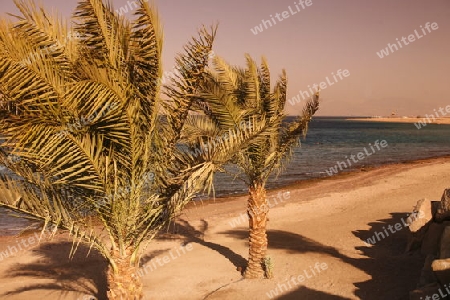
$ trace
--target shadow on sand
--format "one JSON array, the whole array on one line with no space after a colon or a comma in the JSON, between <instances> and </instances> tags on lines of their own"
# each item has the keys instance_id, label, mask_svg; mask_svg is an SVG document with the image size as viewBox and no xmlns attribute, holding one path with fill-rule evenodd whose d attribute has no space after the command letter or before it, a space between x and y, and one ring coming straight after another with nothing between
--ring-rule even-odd
<instances>
[{"instance_id":1,"label":"shadow on sand","mask_svg":"<svg viewBox=\"0 0 450 300\"><path fill-rule=\"evenodd\" d=\"M283 250L289 253L321 253L341 260L370 275L372 279L354 284L356 289L355 294L358 298L368 300L399 300L408 299L408 292L415 288L424 260L417 251L410 253L404 253L407 242L407 228L403 227L394 233L386 234L385 230L406 218L406 213L392 213L390 218L369 223L370 229L354 231L353 234L361 240L366 240L373 237L377 238L375 244L354 248L360 251L364 258L352 258L340 253L338 249L317 242L301 235L295 233L277 230L268 230L269 248ZM86 257L89 249L81 244L73 260L68 259L72 245L71 241L45 244L33 250L38 258L32 263L15 265L7 272L7 276L12 278L21 277L44 278L49 279L54 283L37 284L24 287L8 292L1 296L10 296L33 290L44 290L60 292L63 298L65 292L74 291L87 295L94 295L98 300L106 299L107 284L106 279L107 262L94 250ZM204 241L203 237L208 228L208 223L202 219L200 228L196 228L184 220L180 220L167 229L166 234L162 234L158 239L184 239L185 243L197 243L219 253L236 267L246 266L246 259L225 246L216 243ZM276 299L321 299L325 300L346 299L341 297L302 287L281 296ZM246 241L249 233L245 230L231 230L221 233ZM142 258L141 266L155 257L171 249L167 249L152 253ZM379 232L384 232L384 238Z\"/></svg>"},{"instance_id":2,"label":"shadow on sand","mask_svg":"<svg viewBox=\"0 0 450 300\"><path fill-rule=\"evenodd\" d=\"M409 300L409 291L415 290L425 259L421 254L419 249L407 253L405 252L408 241L408 236L409 230L405 225L408 213L391 213L391 218L383 219L375 221L367 224L371 227L369 230L362 230L354 231L353 234L362 240L367 241L370 237L375 244L355 248L368 258L358 260L355 266L372 276L372 280L355 283L357 289L354 294L362 299L394 299ZM396 224L401 229L397 230L395 228Z\"/></svg>"},{"instance_id":3,"label":"shadow on sand","mask_svg":"<svg viewBox=\"0 0 450 300\"><path fill-rule=\"evenodd\" d=\"M246 259L240 255L236 253L229 248L216 243L204 241L204 237L205 233L208 229L209 225L207 221L201 219L201 225L199 229L197 229L193 226L186 220L181 219L173 224L173 228L171 228L171 232L179 234L184 237L186 243L196 243L211 249L212 250L217 252L230 261L236 268L240 268L244 269L247 263Z\"/></svg>"},{"instance_id":4,"label":"shadow on sand","mask_svg":"<svg viewBox=\"0 0 450 300\"><path fill-rule=\"evenodd\" d=\"M271 230L267 231L269 242L269 248L284 250L288 253L319 253L331 256L355 267L371 276L371 280L355 283L356 290L354 294L361 299L374 300L404 300L409 299L409 291L415 289L417 279L419 278L424 259L419 252L405 253L406 244L408 239L406 227L402 225L402 229L392 234L384 234L384 238L379 234L375 237L380 237L374 244L355 248L360 251L364 258L351 258L339 252L336 248L324 245L306 237L295 233L277 230ZM385 232L389 225L394 226L398 223L402 223L402 218L406 221L407 213L392 213L390 218L377 221L367 224L372 227L368 230L353 231L354 235L362 240L366 240L373 237L375 233ZM346 299L302 287L295 291L278 299ZM221 233L240 239L247 239L249 233L245 230L231 230Z\"/></svg>"},{"instance_id":5,"label":"shadow on sand","mask_svg":"<svg viewBox=\"0 0 450 300\"><path fill-rule=\"evenodd\" d=\"M15 278L26 277L34 279L44 279L54 281L51 283L39 283L26 286L4 293L0 298L16 295L21 293L39 290L53 291L61 294L60 299L65 299L68 292L77 292L85 296L80 296L82 300L90 299L89 294L100 300L107 300L107 276L108 262L97 251L92 248L89 254L89 247L80 244L72 260L69 256L72 246L72 242L51 242L49 243L44 243L32 251L37 258L32 263L21 263L13 265L6 273L6 277ZM170 250L166 249L153 252L142 257L141 260L141 265L143 265L155 257Z\"/></svg>"},{"instance_id":6,"label":"shadow on sand","mask_svg":"<svg viewBox=\"0 0 450 300\"><path fill-rule=\"evenodd\" d=\"M61 299L65 299L66 292L77 292L84 295L91 295L100 300L106 299L107 285L107 275L108 263L98 252L92 249L88 256L89 248L81 243L73 259L69 259L69 254L72 247L72 242L53 242L49 243L44 243L31 251L39 258L30 263L22 263L14 265L6 272L6 276L12 278L26 277L36 279L42 279L51 280L51 283L39 283L26 286L4 293L0 298L37 290L43 290L56 292L61 294ZM219 253L230 261L237 268L246 266L246 259L224 246L212 242L208 242L203 239L204 234L208 229L208 223L202 219L199 230L192 226L186 221L181 219L167 227L157 238L160 240L169 240L174 239L184 241L185 244L192 243L197 243ZM155 257L171 250L169 249L155 251L146 255L141 258L140 265L142 266ZM83 300L88 299L82 297Z\"/></svg>"},{"instance_id":7,"label":"shadow on sand","mask_svg":"<svg viewBox=\"0 0 450 300\"><path fill-rule=\"evenodd\" d=\"M0 298L11 296L30 291L43 290L52 291L61 293L61 299L64 299L65 294L71 291L78 292L85 295L92 295L99 299L106 299L107 284L106 279L106 272L108 265L105 259L93 249L88 257L87 255L89 248L83 245L80 245L73 259L69 259L69 254L72 247L72 242L62 242L52 243L46 243L32 250L37 257L32 263L21 263L13 265L6 273L6 276L13 278L22 277L27 277L35 279L44 279L53 281L52 283L32 284L4 293Z\"/></svg>"},{"instance_id":8,"label":"shadow on sand","mask_svg":"<svg viewBox=\"0 0 450 300\"><path fill-rule=\"evenodd\" d=\"M290 300L307 299L316 300L314 299L325 300L345 300L349 298L344 298L339 296L328 294L321 291L310 289L306 287L302 286L297 289L296 290L283 295L277 298L277 300Z\"/></svg>"}]
</instances>

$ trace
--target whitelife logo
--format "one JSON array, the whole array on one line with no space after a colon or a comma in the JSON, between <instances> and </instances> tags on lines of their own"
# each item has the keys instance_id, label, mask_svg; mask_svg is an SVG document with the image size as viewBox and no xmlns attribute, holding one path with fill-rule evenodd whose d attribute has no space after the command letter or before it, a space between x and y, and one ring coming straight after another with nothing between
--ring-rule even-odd
<instances>
[{"instance_id":1,"label":"whitelife logo","mask_svg":"<svg viewBox=\"0 0 450 300\"><path fill-rule=\"evenodd\" d=\"M283 193L280 191L277 195L278 197L273 196L269 198L267 198L267 204L263 204L260 208L259 210L255 210L253 213L259 214L259 213L263 212L267 213L270 209L278 205L279 204L278 200L281 203L290 198L290 192L288 191ZM234 228L239 226L243 223L244 223L248 222L249 218L248 214L246 213L241 213L240 217L235 218L228 222L231 227Z\"/></svg>"},{"instance_id":2,"label":"whitelife logo","mask_svg":"<svg viewBox=\"0 0 450 300\"><path fill-rule=\"evenodd\" d=\"M377 231L369 238L365 241L366 246L373 245L390 236L390 234L393 234L400 231L404 228L409 227L411 223L412 222L418 219L424 218L424 213L422 212L415 212L410 215L408 215L407 214L408 218L405 222L404 218L401 218L401 223L399 222L393 225L387 225L387 230L385 226L382 227L383 230L379 232Z\"/></svg>"},{"instance_id":3,"label":"whitelife logo","mask_svg":"<svg viewBox=\"0 0 450 300\"><path fill-rule=\"evenodd\" d=\"M144 266L139 269L136 273L137 276L142 277L150 272L152 272L158 269L158 268L170 263L172 261L193 250L193 246L192 244L188 244L185 246L181 246L175 249L173 249L169 251L169 255L165 255L163 258L157 257L152 259Z\"/></svg>"},{"instance_id":4,"label":"whitelife logo","mask_svg":"<svg viewBox=\"0 0 450 300\"><path fill-rule=\"evenodd\" d=\"M388 142L385 140L381 140L383 141L376 140L373 146L370 142L369 145L371 151L370 153L366 147L363 148L363 151L359 152L355 155L351 154L349 159L347 155L345 157L346 161L338 161L336 165L328 170L325 170L328 176L331 176L338 173L338 172L348 168L357 163L374 154L377 150L379 151L383 148L389 147L388 146Z\"/></svg>"},{"instance_id":5,"label":"whitelife logo","mask_svg":"<svg viewBox=\"0 0 450 300\"><path fill-rule=\"evenodd\" d=\"M0 262L20 252L25 251L30 248L34 246L35 244L39 244L39 243L43 237L45 239L51 237L51 232L49 231L45 231L42 233L35 233L34 236L23 238L19 241L16 241L16 243L14 246L8 245L7 249L4 251L0 252Z\"/></svg>"},{"instance_id":6,"label":"whitelife logo","mask_svg":"<svg viewBox=\"0 0 450 300\"><path fill-rule=\"evenodd\" d=\"M325 263L316 262L314 266L310 266L308 271L307 269L303 270L303 274L301 274L288 280L283 283L278 283L277 287L266 293L269 299L276 298L280 294L287 291L291 290L305 281L316 276L320 275L321 272L327 270L329 266ZM292 281L293 285L290 285Z\"/></svg>"},{"instance_id":7,"label":"whitelife logo","mask_svg":"<svg viewBox=\"0 0 450 300\"><path fill-rule=\"evenodd\" d=\"M281 13L276 13L275 16L271 15L269 20L262 20L262 23L255 27L250 29L253 34L256 35L263 32L265 30L277 24L277 19L279 23L280 22L289 18L290 17L295 15L313 4L311 0L301 0L297 2L294 2L294 8L290 6L288 6L288 10L284 11Z\"/></svg>"},{"instance_id":8,"label":"whitelife logo","mask_svg":"<svg viewBox=\"0 0 450 300\"><path fill-rule=\"evenodd\" d=\"M405 46L417 40L427 35L427 32L431 34L431 30L436 30L439 28L437 23L435 22L432 23L428 22L424 25L427 30L424 29L422 25L420 27L423 34L424 35L420 35L420 33L416 30L414 30L414 34L411 34L406 37L402 36L400 40L396 37L397 44L392 44L388 43L387 47L376 53L380 58L384 58L384 57L389 55L389 54L399 50L398 46L399 47L401 48L403 47L401 42L403 42L404 47Z\"/></svg>"},{"instance_id":9,"label":"whitelife logo","mask_svg":"<svg viewBox=\"0 0 450 300\"><path fill-rule=\"evenodd\" d=\"M431 295L428 295L424 297L420 297L420 300L438 300L446 298L448 299L447 296L450 296L450 284L444 284L442 289L442 287L441 286L438 290L438 293L435 293L430 296ZM442 290L445 289L445 291ZM445 293L446 291L447 293L447 294Z\"/></svg>"},{"instance_id":10,"label":"whitelife logo","mask_svg":"<svg viewBox=\"0 0 450 300\"><path fill-rule=\"evenodd\" d=\"M299 91L299 93L290 99L288 99L288 102L292 105L299 103L303 100L308 99L313 95L315 94L319 87L321 91L339 82L338 77L341 81L344 79L350 76L350 73L348 69L340 69L336 71L336 75L333 71L331 74L334 80L335 81L329 80L331 79L327 76L324 81L323 81L318 84L309 85L308 86L309 92L307 91Z\"/></svg>"},{"instance_id":11,"label":"whitelife logo","mask_svg":"<svg viewBox=\"0 0 450 300\"><path fill-rule=\"evenodd\" d=\"M432 114L430 115L426 114L424 118L413 124L415 125L417 129L421 129L423 127L427 126L427 124L431 124L432 122L437 120L437 118L443 117L447 116L448 113L450 113L450 105L447 105L445 109L441 107L440 107L437 112L435 108L434 111L434 115Z\"/></svg>"}]
</instances>

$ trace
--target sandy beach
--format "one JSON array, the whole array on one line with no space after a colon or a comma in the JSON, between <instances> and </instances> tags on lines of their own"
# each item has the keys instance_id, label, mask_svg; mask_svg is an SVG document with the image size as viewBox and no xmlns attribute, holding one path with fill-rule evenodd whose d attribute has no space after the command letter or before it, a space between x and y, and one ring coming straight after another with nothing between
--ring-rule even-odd
<instances>
[{"instance_id":1,"label":"sandy beach","mask_svg":"<svg viewBox=\"0 0 450 300\"><path fill-rule=\"evenodd\" d=\"M268 228L269 254L274 263L274 278L269 280L242 280L238 268L244 265L247 254L247 224L245 219L246 197L227 198L191 205L180 217L176 224L148 246L141 271L138 275L143 276L145 299L285 299L407 299L408 292L415 288L424 260L418 253L404 253L407 241L407 230L405 226L370 245L364 242L384 230L388 225L401 224L418 200L424 198L439 200L444 189L450 186L450 158L438 158L418 162L385 166L378 168L290 186L267 193L272 206ZM107 265L95 252L86 257L87 249L81 246L73 261L68 260L71 243L64 234L60 234L51 243L30 244L13 255L2 259L0 266L0 299L22 300L39 299L66 299L87 300L92 295L105 300L106 280L104 274ZM21 239L32 238L34 233L18 239L4 237L0 239L0 252L17 247Z\"/></svg>"},{"instance_id":2,"label":"sandy beach","mask_svg":"<svg viewBox=\"0 0 450 300\"><path fill-rule=\"evenodd\" d=\"M405 123L417 123L421 121L422 123L429 124L450 124L450 118L448 117L443 117L432 119L431 117L430 119L424 118L415 118L409 117L411 118L390 117L375 118L371 118L367 117L369 118L353 118L348 120L360 121L381 122Z\"/></svg>"}]
</instances>

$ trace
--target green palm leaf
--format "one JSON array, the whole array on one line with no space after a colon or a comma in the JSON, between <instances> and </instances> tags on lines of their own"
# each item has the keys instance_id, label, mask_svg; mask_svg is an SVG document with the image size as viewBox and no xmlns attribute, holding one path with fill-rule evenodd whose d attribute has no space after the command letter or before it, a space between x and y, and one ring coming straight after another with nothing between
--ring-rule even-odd
<instances>
[{"instance_id":1,"label":"green palm leaf","mask_svg":"<svg viewBox=\"0 0 450 300\"><path fill-rule=\"evenodd\" d=\"M153 238L200 191L212 191L213 173L244 147L257 146L259 139L272 135L264 116L250 117L246 108L240 112L233 108L238 101L234 92L215 86L216 90L207 91L202 86L217 79L208 73L209 60L217 28L202 28L176 59L178 74L163 90L163 99L160 92L162 39L161 28L156 10L144 0L140 1L133 20L127 20L117 15L111 6L99 0L80 0L74 14L75 24L72 30L60 19L49 16L28 1L15 1L23 15L14 23L4 21L0 23L0 93L8 104L1 108L0 133L0 163L9 170L0 177L0 205L40 221L46 226L68 230L74 237L73 254L82 242L100 251L110 264L108 275L111 298L136 299L141 297L142 283L132 275L138 267L145 241ZM210 101L215 110L220 100L211 100L215 94L226 100L234 121L223 124L236 124L241 121L252 120L252 124L243 128L235 126L223 130L217 120L227 120L219 112L215 121L195 116L194 108L209 105L204 99ZM245 92L259 94L258 71L254 68L251 79L255 84ZM247 79L240 81L241 70L233 70L237 79L236 88L245 85ZM11 155L17 155L17 162L10 161ZM67 39L74 31L77 38Z\"/></svg>"}]
</instances>

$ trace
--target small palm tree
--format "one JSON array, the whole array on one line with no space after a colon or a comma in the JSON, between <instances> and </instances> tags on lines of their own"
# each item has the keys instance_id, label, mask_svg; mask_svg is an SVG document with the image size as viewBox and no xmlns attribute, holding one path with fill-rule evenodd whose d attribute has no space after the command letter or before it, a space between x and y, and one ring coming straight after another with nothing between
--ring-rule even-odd
<instances>
[{"instance_id":1,"label":"small palm tree","mask_svg":"<svg viewBox=\"0 0 450 300\"><path fill-rule=\"evenodd\" d=\"M249 193L247 214L249 218L250 235L249 240L249 257L247 266L244 274L246 278L260 278L272 276L266 262L270 261L266 256L268 242L266 233L267 215L269 209L266 197L265 185L270 175L275 171L279 173L282 169L283 164L290 155L294 147L298 145L301 137L305 136L310 122L319 105L319 91L305 105L302 115L298 116L294 121L287 122L285 112L287 81L284 69L271 92L270 74L268 65L264 57L260 68L251 57L247 55L247 68L232 67L219 57L214 58L214 69L210 71L210 75L206 84L202 85L203 89L201 95L197 100L197 108L209 117L211 130L203 133L216 134L218 132L232 128L243 128L255 122L264 122L267 127L264 133L237 154L234 158L234 162L241 170L245 176L236 175L248 184Z\"/></svg>"},{"instance_id":2,"label":"small palm tree","mask_svg":"<svg viewBox=\"0 0 450 300\"><path fill-rule=\"evenodd\" d=\"M197 153L188 151L190 146L205 149L205 141L197 144L183 144L181 133L186 124L197 118L189 113L194 102L192 97L205 81L206 70L216 30L201 29L198 36L185 46L185 52L177 58L179 74L171 86L164 89L168 101L163 101L160 93L162 34L156 11L144 0L140 0L132 22L118 16L111 7L100 0L80 0L75 13L75 25L72 29L55 16L50 16L30 2L16 0L16 4L23 16L14 22L3 20L0 24L0 93L9 105L1 111L5 117L0 120L0 162L10 171L0 175L0 190L9 191L0 196L0 205L30 218L43 221L43 230L49 227L68 230L74 238L74 253L80 241L99 251L108 261L109 299L142 299L142 281L137 275L141 255L146 245L197 193L211 186L213 172L238 150L264 128L255 126L241 130L229 130L230 138ZM16 155L14 160L8 159L9 155Z\"/></svg>"}]
</instances>

